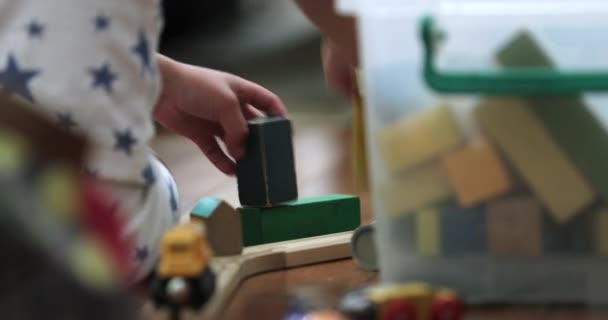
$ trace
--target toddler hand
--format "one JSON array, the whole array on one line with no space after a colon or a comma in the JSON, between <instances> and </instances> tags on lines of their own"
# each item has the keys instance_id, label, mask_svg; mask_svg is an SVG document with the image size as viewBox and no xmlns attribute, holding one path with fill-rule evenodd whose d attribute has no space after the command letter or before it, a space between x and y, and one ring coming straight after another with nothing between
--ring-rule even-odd
<instances>
[{"instance_id":1,"label":"toddler hand","mask_svg":"<svg viewBox=\"0 0 608 320\"><path fill-rule=\"evenodd\" d=\"M155 119L164 126L192 140L218 169L226 174L234 174L235 170L234 162L221 149L216 137L222 139L231 157L238 160L245 153L245 143L248 132L246 120L264 115L275 116L286 116L285 106L277 96L268 90L256 84L238 77L234 75L209 69L183 64L158 54L158 61L163 79L163 88L154 112Z\"/></svg>"}]
</instances>

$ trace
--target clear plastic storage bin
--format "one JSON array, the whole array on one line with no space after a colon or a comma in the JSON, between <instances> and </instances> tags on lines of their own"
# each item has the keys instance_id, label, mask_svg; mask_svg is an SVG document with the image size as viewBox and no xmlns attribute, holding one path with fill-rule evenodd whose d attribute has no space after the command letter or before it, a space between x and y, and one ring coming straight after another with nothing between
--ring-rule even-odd
<instances>
[{"instance_id":1,"label":"clear plastic storage bin","mask_svg":"<svg viewBox=\"0 0 608 320\"><path fill-rule=\"evenodd\" d=\"M357 16L368 134L367 139L381 278L382 282L426 281L432 284L451 287L461 292L470 303L504 302L511 303L608 303L608 129L608 1L507 1L341 0L336 3L340 13Z\"/></svg>"}]
</instances>

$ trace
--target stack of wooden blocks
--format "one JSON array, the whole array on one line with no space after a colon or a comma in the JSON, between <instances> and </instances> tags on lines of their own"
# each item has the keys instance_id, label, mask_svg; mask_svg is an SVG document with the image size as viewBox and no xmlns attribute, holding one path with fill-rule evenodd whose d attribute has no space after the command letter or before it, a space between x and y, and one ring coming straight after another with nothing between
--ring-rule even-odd
<instances>
[{"instance_id":1,"label":"stack of wooden blocks","mask_svg":"<svg viewBox=\"0 0 608 320\"><path fill-rule=\"evenodd\" d=\"M212 198L202 198L192 212L192 216L201 218L207 226L209 241L217 256L239 254L244 246L249 246L329 234L354 230L360 223L360 205L358 197L351 195L334 194L302 199L298 199L297 183L293 148L291 123L288 119L280 117L264 117L248 121L249 132L245 156L237 161L237 176L239 199L242 206L236 210L223 201Z\"/></svg>"},{"instance_id":2,"label":"stack of wooden blocks","mask_svg":"<svg viewBox=\"0 0 608 320\"><path fill-rule=\"evenodd\" d=\"M275 117L253 119L249 124L249 134L247 148L245 157L237 162L237 175L240 201L242 206L239 210L241 216L243 241L246 246L309 237L353 230L360 224L360 206L358 197L349 195L331 195L302 199L298 199L297 183L292 138L292 129L289 119Z\"/></svg>"},{"instance_id":3,"label":"stack of wooden blocks","mask_svg":"<svg viewBox=\"0 0 608 320\"><path fill-rule=\"evenodd\" d=\"M399 120L378 132L378 146L386 168L391 177L380 190L383 209L398 223L414 232L403 232L409 239L402 245L423 256L481 256L528 257L566 254L570 256L608 256L608 211L605 206L608 196L608 131L583 101L582 97L517 97L511 98L483 98L470 117L481 129L479 134L466 135L460 125L458 110L442 105L425 112ZM497 60L503 67L552 67L550 60L529 34L522 32L497 53Z\"/></svg>"}]
</instances>

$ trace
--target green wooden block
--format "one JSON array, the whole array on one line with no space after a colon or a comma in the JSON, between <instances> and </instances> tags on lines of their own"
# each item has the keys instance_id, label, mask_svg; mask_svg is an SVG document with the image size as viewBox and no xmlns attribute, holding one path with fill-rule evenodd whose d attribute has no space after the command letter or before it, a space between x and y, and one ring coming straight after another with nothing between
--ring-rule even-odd
<instances>
[{"instance_id":1,"label":"green wooden block","mask_svg":"<svg viewBox=\"0 0 608 320\"><path fill-rule=\"evenodd\" d=\"M249 246L261 244L263 243L262 237L261 220L261 212L253 208L238 208L239 212L241 216L241 223L243 243L244 246Z\"/></svg>"},{"instance_id":2,"label":"green wooden block","mask_svg":"<svg viewBox=\"0 0 608 320\"><path fill-rule=\"evenodd\" d=\"M296 200L274 207L267 208L249 207L239 208L243 223L243 238L246 246L264 243L269 243L296 239L354 230L360 225L360 204L357 196L336 194ZM259 234L261 238L255 238Z\"/></svg>"},{"instance_id":3,"label":"green wooden block","mask_svg":"<svg viewBox=\"0 0 608 320\"><path fill-rule=\"evenodd\" d=\"M604 200L608 202L608 171L606 167L608 160L608 133L602 124L594 115L580 96L550 96L546 97L532 97L528 99L531 108L536 116L543 124L558 144L589 181L596 191ZM497 57L498 62L507 67L542 67L553 68L555 65L531 35L523 31L498 52Z\"/></svg>"}]
</instances>

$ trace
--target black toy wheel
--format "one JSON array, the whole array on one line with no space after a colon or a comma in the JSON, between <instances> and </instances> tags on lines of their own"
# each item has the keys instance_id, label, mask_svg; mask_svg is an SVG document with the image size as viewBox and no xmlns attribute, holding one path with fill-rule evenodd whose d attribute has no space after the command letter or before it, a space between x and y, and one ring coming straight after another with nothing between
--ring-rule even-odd
<instances>
[{"instance_id":1,"label":"black toy wheel","mask_svg":"<svg viewBox=\"0 0 608 320\"><path fill-rule=\"evenodd\" d=\"M166 279L159 278L157 274L153 274L150 283L150 288L152 296L154 303L157 307L169 305L170 304L167 298L166 292L166 288L168 280Z\"/></svg>"},{"instance_id":2,"label":"black toy wheel","mask_svg":"<svg viewBox=\"0 0 608 320\"><path fill-rule=\"evenodd\" d=\"M193 308L198 309L200 308L209 301L215 290L216 280L215 274L211 268L207 267L203 273L199 277L187 279L190 285L192 290L193 290L191 298L189 305Z\"/></svg>"}]
</instances>

